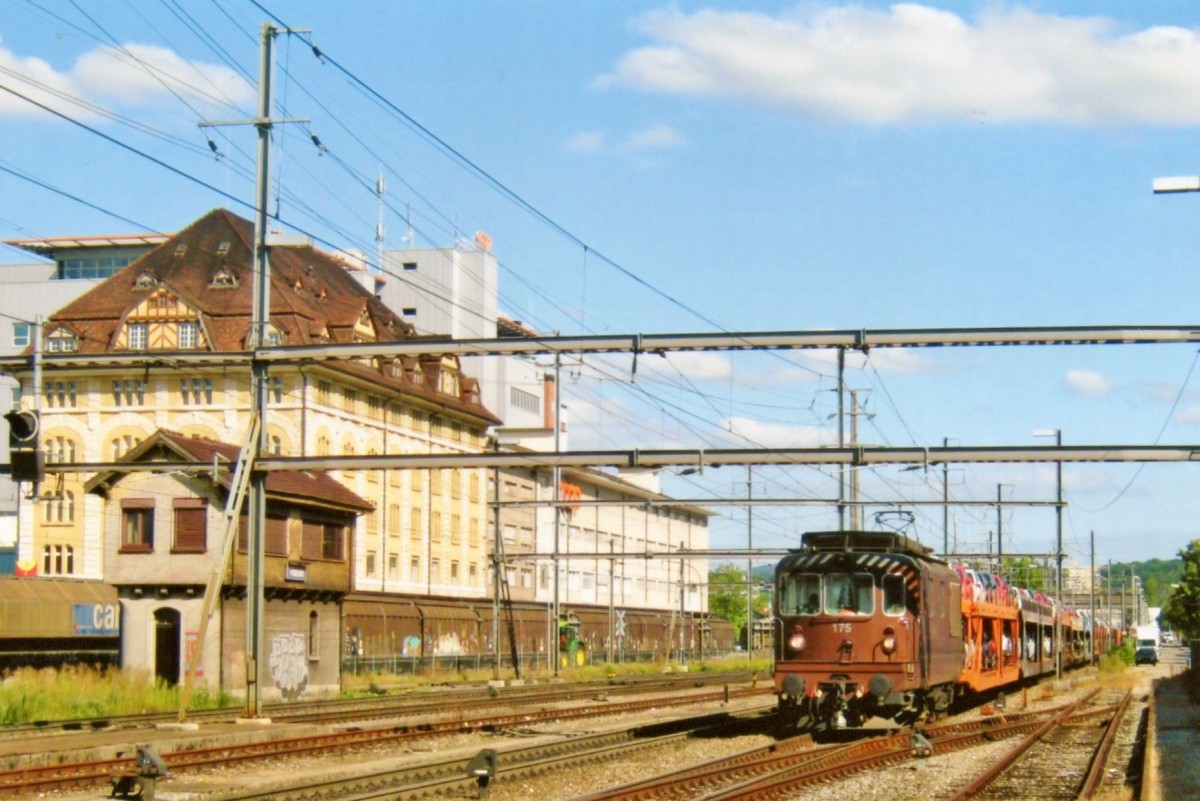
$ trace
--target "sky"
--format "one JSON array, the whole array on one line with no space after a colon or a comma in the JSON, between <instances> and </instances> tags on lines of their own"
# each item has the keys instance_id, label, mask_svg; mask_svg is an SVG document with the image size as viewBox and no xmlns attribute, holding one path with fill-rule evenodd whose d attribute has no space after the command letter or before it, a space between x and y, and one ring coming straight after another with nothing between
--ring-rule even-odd
<instances>
[{"instance_id":1,"label":"sky","mask_svg":"<svg viewBox=\"0 0 1200 801\"><path fill-rule=\"evenodd\" d=\"M274 41L273 130L270 210L279 227L312 235L320 247L374 252L381 217L386 247L446 247L486 231L499 261L502 311L541 331L569 334L1086 325L1191 325L1197 318L1200 194L1153 195L1152 179L1200 172L1200 6L1177 2L596 2L312 2L308 0L9 0L0 20L0 239L178 230L214 207L253 217L255 133L245 122L256 116L260 28L267 21L284 31ZM1060 431L1065 444L1192 444L1200 442L1200 384L1193 345L892 350L850 355L845 384L856 392L858 441L867 445L1047 445L1035 432ZM808 447L837 444L836 355L822 352L650 356L567 359L564 383L573 448ZM1004 500L998 509L956 504L947 533L938 507L895 503L941 498L943 470L881 466L859 476L870 527L879 509L911 508L914 535L940 550L985 553L1000 529L1005 553L1051 554L1057 537L1054 510L1021 502L1054 500L1058 482L1054 465L956 465L946 473L954 500ZM1097 562L1171 558L1198 535L1200 472L1192 465L1066 464L1063 539L1068 561ZM827 469L727 468L664 477L665 490L683 497L832 498L838 485ZM837 526L829 507L714 507L713 546L795 547L801 532ZM4 246L0 264L28 262L28 253Z\"/></svg>"}]
</instances>

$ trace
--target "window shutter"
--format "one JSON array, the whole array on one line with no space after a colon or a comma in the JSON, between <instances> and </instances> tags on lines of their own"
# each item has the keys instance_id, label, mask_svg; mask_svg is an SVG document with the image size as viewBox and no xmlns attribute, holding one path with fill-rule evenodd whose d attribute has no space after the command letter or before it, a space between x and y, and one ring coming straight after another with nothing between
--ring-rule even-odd
<instances>
[{"instance_id":1,"label":"window shutter","mask_svg":"<svg viewBox=\"0 0 1200 801\"><path fill-rule=\"evenodd\" d=\"M175 532L174 551L203 552L206 548L207 514L207 503L201 500L183 499L176 499L174 503L174 524Z\"/></svg>"},{"instance_id":2,"label":"window shutter","mask_svg":"<svg viewBox=\"0 0 1200 801\"><path fill-rule=\"evenodd\" d=\"M265 543L265 553L278 556L288 556L288 517L268 516L266 520Z\"/></svg>"},{"instance_id":3,"label":"window shutter","mask_svg":"<svg viewBox=\"0 0 1200 801\"><path fill-rule=\"evenodd\" d=\"M323 534L324 527L321 522L305 519L302 525L302 558L306 560L320 560L322 556Z\"/></svg>"}]
</instances>

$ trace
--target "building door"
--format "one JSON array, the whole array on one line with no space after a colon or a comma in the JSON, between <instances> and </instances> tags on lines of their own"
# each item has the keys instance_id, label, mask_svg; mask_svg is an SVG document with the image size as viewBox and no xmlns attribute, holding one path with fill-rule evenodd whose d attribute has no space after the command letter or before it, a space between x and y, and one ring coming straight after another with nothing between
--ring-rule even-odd
<instances>
[{"instance_id":1,"label":"building door","mask_svg":"<svg viewBox=\"0 0 1200 801\"><path fill-rule=\"evenodd\" d=\"M168 608L163 608L155 611L155 677L172 686L178 684L180 679L181 645L181 617L179 611Z\"/></svg>"}]
</instances>

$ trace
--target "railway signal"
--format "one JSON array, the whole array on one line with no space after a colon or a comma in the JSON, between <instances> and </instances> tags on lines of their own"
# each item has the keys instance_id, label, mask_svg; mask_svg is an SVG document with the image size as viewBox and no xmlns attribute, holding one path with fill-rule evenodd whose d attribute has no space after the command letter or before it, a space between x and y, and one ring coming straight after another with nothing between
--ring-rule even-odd
<instances>
[{"instance_id":1,"label":"railway signal","mask_svg":"<svg viewBox=\"0 0 1200 801\"><path fill-rule=\"evenodd\" d=\"M38 412L31 410L14 410L3 415L10 425L9 440L11 475L13 481L39 482L43 480L45 471L45 456L39 446L40 418Z\"/></svg>"}]
</instances>

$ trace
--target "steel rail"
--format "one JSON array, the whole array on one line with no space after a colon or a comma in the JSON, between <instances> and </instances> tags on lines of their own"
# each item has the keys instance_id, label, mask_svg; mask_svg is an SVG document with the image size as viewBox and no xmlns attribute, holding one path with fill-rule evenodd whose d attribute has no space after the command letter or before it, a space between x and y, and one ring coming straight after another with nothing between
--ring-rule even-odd
<instances>
[{"instance_id":1,"label":"steel rail","mask_svg":"<svg viewBox=\"0 0 1200 801\"><path fill-rule=\"evenodd\" d=\"M1078 794L1079 798L1088 799L1092 798L1100 787L1105 774L1105 770L1119 730L1132 699L1132 689L1126 693L1118 704L1106 728L1100 743L1094 753L1086 775Z\"/></svg>"},{"instance_id":2,"label":"steel rail","mask_svg":"<svg viewBox=\"0 0 1200 801\"><path fill-rule=\"evenodd\" d=\"M556 685L532 685L505 687L499 690L481 686L442 687L435 690L407 691L402 694L368 697L327 699L305 702L274 702L264 705L266 716L277 723L301 723L342 722L443 712L451 702L461 707L476 706L491 709L504 706L594 699L600 693L608 696L679 692L718 684L727 685L749 684L755 679L753 670L732 672L716 672L644 677L631 676L618 680L599 680ZM0 745L18 737L70 734L122 729L145 728L177 720L176 712L154 712L87 718L46 720L0 725ZM240 707L188 710L192 722L218 723L235 721L240 715Z\"/></svg>"},{"instance_id":3,"label":"steel rail","mask_svg":"<svg viewBox=\"0 0 1200 801\"><path fill-rule=\"evenodd\" d=\"M797 755L797 745L808 745L808 737L792 738L781 743L711 760L703 764L621 785L578 797L571 801L637 801L659 797L692 796L697 789L722 784L726 786L705 796L709 801L737 799L762 799L777 793L791 793L807 784L853 773L910 758L912 750L908 732L855 743L821 746ZM926 728L923 733L941 749L955 750L976 744L985 739L998 739L1026 732L1041 725L1046 718L1060 710L1042 710L1004 717L938 724ZM736 774L749 774L753 777L730 785Z\"/></svg>"},{"instance_id":4,"label":"steel rail","mask_svg":"<svg viewBox=\"0 0 1200 801\"><path fill-rule=\"evenodd\" d=\"M1099 690L1095 690L1068 706L1067 710L1049 719L983 772L952 797L951 801L964 801L980 792L990 784L1036 744L1052 731L1067 723L1069 719L1079 708L1095 697Z\"/></svg>"},{"instance_id":5,"label":"steel rail","mask_svg":"<svg viewBox=\"0 0 1200 801\"><path fill-rule=\"evenodd\" d=\"M810 784L848 776L858 772L900 762L911 757L912 749L908 731L871 742L858 752L847 750L829 764L816 760L809 763L785 764L784 769L703 796L704 801L752 801L794 794L799 789ZM955 751L987 741L1015 736L1039 727L1047 717L1070 713L1072 706L963 722L954 721L926 726L921 732L940 751Z\"/></svg>"},{"instance_id":6,"label":"steel rail","mask_svg":"<svg viewBox=\"0 0 1200 801\"><path fill-rule=\"evenodd\" d=\"M271 757L326 751L330 748L345 748L459 733L528 725L532 722L577 719L635 712L664 707L723 701L772 693L774 688L765 687L701 693L669 698L657 698L561 709L525 710L509 714L455 719L373 728L359 728L354 730L236 745L221 745L208 748L183 749L161 755L172 773ZM113 775L134 770L135 760L131 757L65 764L31 766L0 772L0 795L16 796L57 788L103 782Z\"/></svg>"},{"instance_id":7,"label":"steel rail","mask_svg":"<svg viewBox=\"0 0 1200 801\"><path fill-rule=\"evenodd\" d=\"M373 801L378 798L393 801L415 801L449 793L465 793L477 787L477 780L465 772L466 762L460 757L415 765L380 769L357 775L308 780L262 788L251 788L220 796L222 801L253 801L270 798L274 801L304 801L315 798L339 797L346 801ZM680 742L707 730L718 730L735 724L754 725L751 721L733 714L721 713L674 721L676 725L690 726L688 730L646 736L645 727L583 735L555 742L497 750L497 774L490 780L510 782L529 777L549 775L582 762L597 763Z\"/></svg>"}]
</instances>

